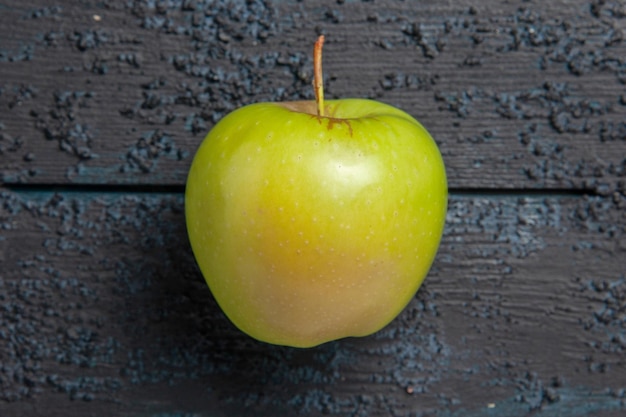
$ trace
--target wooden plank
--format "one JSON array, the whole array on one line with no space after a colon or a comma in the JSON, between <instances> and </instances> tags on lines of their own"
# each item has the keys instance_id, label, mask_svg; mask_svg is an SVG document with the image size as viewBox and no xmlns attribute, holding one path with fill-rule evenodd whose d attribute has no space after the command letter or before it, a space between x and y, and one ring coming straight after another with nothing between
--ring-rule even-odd
<instances>
[{"instance_id":1,"label":"wooden plank","mask_svg":"<svg viewBox=\"0 0 626 417\"><path fill-rule=\"evenodd\" d=\"M423 122L440 144L447 166L451 188L513 188L582 189L606 194L616 189L626 174L626 49L623 4L618 1L591 2L584 0L523 3L488 0L471 7L467 1L430 2L384 1L371 2L339 1L306 2L180 1L107 1L91 3L69 0L58 6L43 6L36 0L7 2L0 14L0 170L4 184L24 183L39 184L183 184L193 153L208 129L227 112L250 102L311 98L311 46L317 32L327 33L325 65L328 97L370 97L401 107Z\"/></svg>"},{"instance_id":2,"label":"wooden plank","mask_svg":"<svg viewBox=\"0 0 626 417\"><path fill-rule=\"evenodd\" d=\"M424 286L400 317L378 334L364 338L342 340L304 351L258 343L237 331L220 312L196 267L187 243L181 194L0 192L0 415L53 416L117 415L122 416L291 416L295 415L418 416L618 416L626 412L626 319L626 209L626 198L619 194L609 197L456 195L451 198L443 244Z\"/></svg>"}]
</instances>

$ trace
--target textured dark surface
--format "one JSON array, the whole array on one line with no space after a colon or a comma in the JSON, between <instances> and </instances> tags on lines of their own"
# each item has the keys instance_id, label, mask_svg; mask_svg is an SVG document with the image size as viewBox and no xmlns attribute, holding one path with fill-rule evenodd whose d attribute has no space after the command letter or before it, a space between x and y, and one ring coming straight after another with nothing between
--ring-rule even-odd
<instances>
[{"instance_id":1,"label":"textured dark surface","mask_svg":"<svg viewBox=\"0 0 626 417\"><path fill-rule=\"evenodd\" d=\"M623 416L626 412L626 7L621 1L388 1L83 1L0 1L0 416L367 416ZM441 146L452 190L445 233L439 254L422 289L401 316L381 332L367 338L342 340L304 351L258 343L238 332L220 312L193 261L184 226L183 185L193 153L208 129L227 112L251 102L312 98L311 44L319 32L327 35L325 54L326 89L328 97L370 97L399 106L422 121Z\"/></svg>"}]
</instances>

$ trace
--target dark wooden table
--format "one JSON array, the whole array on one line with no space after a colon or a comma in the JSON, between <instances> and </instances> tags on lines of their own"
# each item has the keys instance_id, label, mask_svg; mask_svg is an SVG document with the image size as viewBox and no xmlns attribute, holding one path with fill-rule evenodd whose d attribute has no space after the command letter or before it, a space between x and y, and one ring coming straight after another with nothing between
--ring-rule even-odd
<instances>
[{"instance_id":1,"label":"dark wooden table","mask_svg":"<svg viewBox=\"0 0 626 417\"><path fill-rule=\"evenodd\" d=\"M409 417L546 416L626 416L626 5L622 0L488 1L431 1L93 0L4 0L0 6L0 416L152 416L404 416ZM327 97L370 97L402 108L424 123L439 143L447 168L450 188L449 211L442 245L426 283L400 317L378 334L360 339L347 339L304 350L273 346L253 341L232 326L217 307L193 260L184 226L183 197L186 174L196 147L213 124L229 111L252 102L313 98L311 45L319 33L326 33L325 64Z\"/></svg>"}]
</instances>

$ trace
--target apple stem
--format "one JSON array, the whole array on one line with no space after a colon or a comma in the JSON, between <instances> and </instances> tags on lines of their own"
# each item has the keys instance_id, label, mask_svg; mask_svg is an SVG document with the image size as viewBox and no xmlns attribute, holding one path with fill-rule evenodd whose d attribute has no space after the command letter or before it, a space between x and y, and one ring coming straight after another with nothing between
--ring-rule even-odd
<instances>
[{"instance_id":1,"label":"apple stem","mask_svg":"<svg viewBox=\"0 0 626 417\"><path fill-rule=\"evenodd\" d=\"M317 107L317 111L318 117L324 117L324 95L323 86L322 63L322 49L324 42L324 35L320 35L315 43L314 48L314 55L313 59L314 71L314 84L315 96Z\"/></svg>"}]
</instances>

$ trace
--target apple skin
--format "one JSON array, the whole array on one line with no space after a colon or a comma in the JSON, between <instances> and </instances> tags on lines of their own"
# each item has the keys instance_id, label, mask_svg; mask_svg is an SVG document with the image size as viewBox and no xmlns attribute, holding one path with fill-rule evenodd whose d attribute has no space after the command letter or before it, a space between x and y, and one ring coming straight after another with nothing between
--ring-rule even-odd
<instances>
[{"instance_id":1,"label":"apple skin","mask_svg":"<svg viewBox=\"0 0 626 417\"><path fill-rule=\"evenodd\" d=\"M403 111L376 101L361 99L327 100L324 117L316 116L316 103L312 101L252 104L241 108L224 117L209 133L197 151L188 176L185 207L188 232L193 252L213 295L228 318L241 330L256 339L274 344L298 347L310 347L344 337L369 335L383 328L399 314L413 297L426 276L437 251L443 230L447 207L447 185L444 164L436 144L424 127Z\"/></svg>"}]
</instances>

